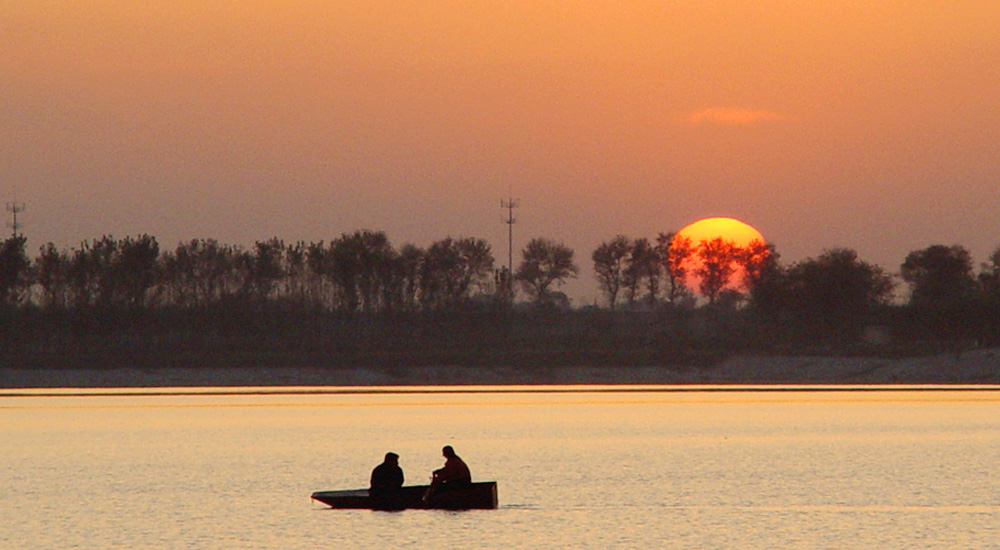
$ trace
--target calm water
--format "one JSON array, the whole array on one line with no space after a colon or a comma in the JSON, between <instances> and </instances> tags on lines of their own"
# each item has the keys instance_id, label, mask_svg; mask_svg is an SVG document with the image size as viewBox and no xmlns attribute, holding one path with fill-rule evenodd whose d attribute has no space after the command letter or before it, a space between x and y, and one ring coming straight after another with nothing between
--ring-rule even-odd
<instances>
[{"instance_id":1,"label":"calm water","mask_svg":"<svg viewBox=\"0 0 1000 550\"><path fill-rule=\"evenodd\" d=\"M1000 548L1000 391L822 392L511 392L478 393L89 396L0 396L0 549L94 548L293 549L320 548L472 548L881 549ZM365 487L369 473L388 449L399 453L408 483L422 483L442 462L441 445L452 444L479 478L499 481L501 509L493 511L407 511L398 513L330 510L308 499L311 491Z\"/></svg>"}]
</instances>

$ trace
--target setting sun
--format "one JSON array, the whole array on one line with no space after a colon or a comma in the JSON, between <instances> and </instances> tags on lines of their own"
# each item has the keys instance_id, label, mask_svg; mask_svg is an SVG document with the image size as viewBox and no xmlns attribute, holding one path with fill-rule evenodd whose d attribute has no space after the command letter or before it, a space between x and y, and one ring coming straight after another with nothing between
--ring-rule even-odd
<instances>
[{"instance_id":1,"label":"setting sun","mask_svg":"<svg viewBox=\"0 0 1000 550\"><path fill-rule=\"evenodd\" d=\"M726 217L714 217L702 219L686 226L678 232L677 237L689 237L695 246L702 241L708 241L720 237L726 241L730 241L739 246L745 246L755 240L765 241L762 234L750 225L735 219Z\"/></svg>"},{"instance_id":2,"label":"setting sun","mask_svg":"<svg viewBox=\"0 0 1000 550\"><path fill-rule=\"evenodd\" d=\"M696 250L705 243L709 243L716 239L720 239L737 247L745 248L752 243L757 242L763 245L765 241L761 233L750 225L735 219L726 217L715 217L702 219L686 226L678 232L672 243L672 247L677 246L682 240L686 239L689 246ZM694 253L686 258L683 265L687 272L684 280L685 286L694 291L698 291L702 281L702 277L698 275L698 270L705 264L698 254ZM743 284L745 269L741 266L733 266L733 274L729 281L723 288L728 289L739 289Z\"/></svg>"}]
</instances>

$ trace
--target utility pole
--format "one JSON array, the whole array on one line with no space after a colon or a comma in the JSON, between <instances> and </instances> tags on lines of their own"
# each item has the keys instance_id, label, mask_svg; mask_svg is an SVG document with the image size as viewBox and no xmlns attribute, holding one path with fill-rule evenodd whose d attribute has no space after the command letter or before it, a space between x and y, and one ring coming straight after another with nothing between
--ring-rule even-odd
<instances>
[{"instance_id":1,"label":"utility pole","mask_svg":"<svg viewBox=\"0 0 1000 550\"><path fill-rule=\"evenodd\" d=\"M23 203L18 204L17 202L8 202L6 205L6 210L12 214L12 221L9 225L12 229L14 238L20 237L19 230L22 226L18 221L18 214L25 210L25 204Z\"/></svg>"},{"instance_id":2,"label":"utility pole","mask_svg":"<svg viewBox=\"0 0 1000 550\"><path fill-rule=\"evenodd\" d=\"M513 210L518 207L519 201L512 198L509 193L507 200L501 199L500 203L502 208L507 210L507 217L504 221L508 226L508 255L507 292L512 301L514 295L513 272L513 225L517 222L513 215Z\"/></svg>"},{"instance_id":3,"label":"utility pole","mask_svg":"<svg viewBox=\"0 0 1000 550\"><path fill-rule=\"evenodd\" d=\"M519 206L519 201L512 198L507 199L509 200L501 200L501 208L507 209L507 217L504 221L508 226L508 269L512 274L513 242L513 226L516 222L516 220L513 216L513 210Z\"/></svg>"}]
</instances>

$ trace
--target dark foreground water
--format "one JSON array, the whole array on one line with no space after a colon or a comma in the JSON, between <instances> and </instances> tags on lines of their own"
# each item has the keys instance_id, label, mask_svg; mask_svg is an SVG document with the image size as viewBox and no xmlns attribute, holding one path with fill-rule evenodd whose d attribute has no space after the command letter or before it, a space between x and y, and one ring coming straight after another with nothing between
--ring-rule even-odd
<instances>
[{"instance_id":1,"label":"dark foreground water","mask_svg":"<svg viewBox=\"0 0 1000 550\"><path fill-rule=\"evenodd\" d=\"M881 549L1000 548L1000 391L909 391L677 392L661 387L629 392L577 391L557 387L541 393L518 390L448 393L369 393L189 395L0 395L0 549L93 548L294 549L365 548ZM364 487L371 469L388 449L399 453L408 483L422 483L441 462L441 445L450 444L468 461L476 479L499 481L501 509L492 511L427 511L383 512L330 510L309 500L311 491Z\"/></svg>"}]
</instances>

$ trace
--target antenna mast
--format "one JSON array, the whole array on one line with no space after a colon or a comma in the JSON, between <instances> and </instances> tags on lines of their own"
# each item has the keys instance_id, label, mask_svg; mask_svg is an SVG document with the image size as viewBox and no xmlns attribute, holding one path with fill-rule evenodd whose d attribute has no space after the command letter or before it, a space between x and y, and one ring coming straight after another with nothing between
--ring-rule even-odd
<instances>
[{"instance_id":1,"label":"antenna mast","mask_svg":"<svg viewBox=\"0 0 1000 550\"><path fill-rule=\"evenodd\" d=\"M505 283L508 288L505 289L508 295L508 299L512 302L515 295L513 273L513 225L517 222L513 215L513 210L518 207L519 201L512 198L510 191L509 191L507 200L501 199L500 203L502 208L507 210L507 217L502 221L508 225L508 270Z\"/></svg>"},{"instance_id":2,"label":"antenna mast","mask_svg":"<svg viewBox=\"0 0 1000 550\"><path fill-rule=\"evenodd\" d=\"M25 204L23 203L18 204L17 202L8 202L6 205L6 210L12 214L12 221L9 225L12 229L14 239L20 236L19 230L22 226L18 221L18 214L25 210Z\"/></svg>"},{"instance_id":3,"label":"antenna mast","mask_svg":"<svg viewBox=\"0 0 1000 550\"><path fill-rule=\"evenodd\" d=\"M517 222L513 215L513 210L519 206L519 201L509 197L508 200L501 200L501 208L507 209L507 217L504 221L508 226L508 270L512 275L513 242L513 225Z\"/></svg>"}]
</instances>

